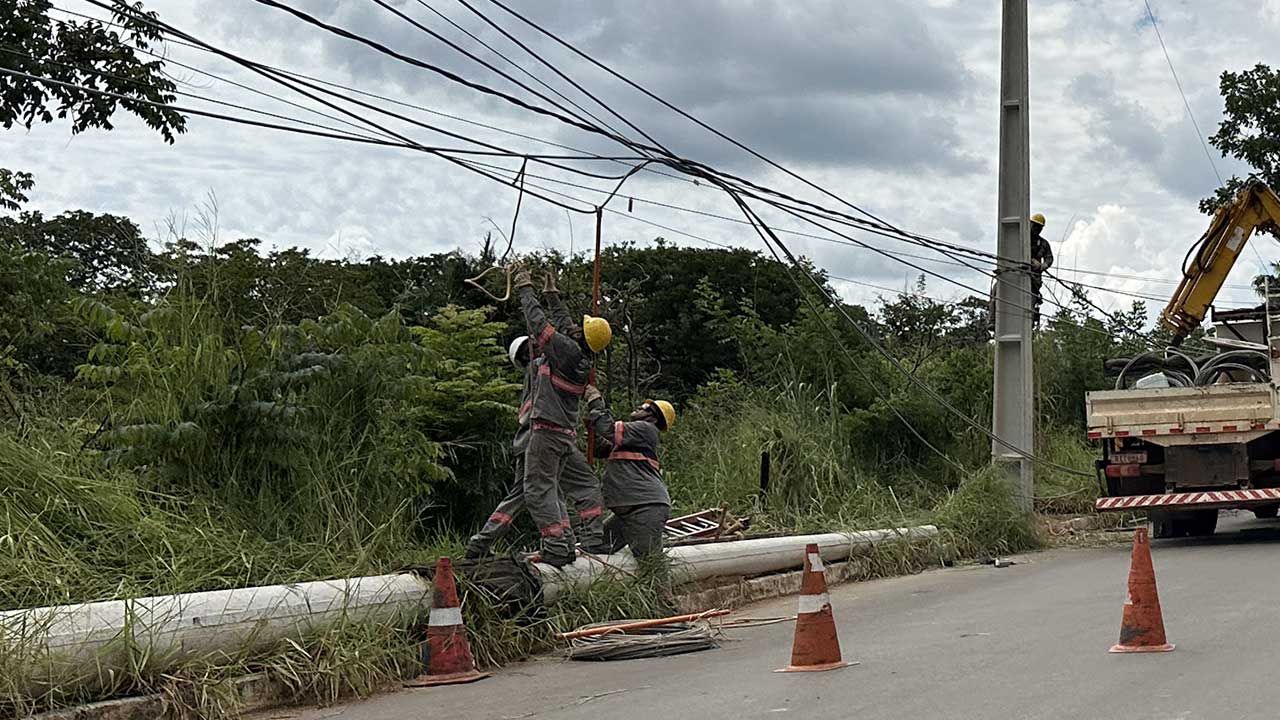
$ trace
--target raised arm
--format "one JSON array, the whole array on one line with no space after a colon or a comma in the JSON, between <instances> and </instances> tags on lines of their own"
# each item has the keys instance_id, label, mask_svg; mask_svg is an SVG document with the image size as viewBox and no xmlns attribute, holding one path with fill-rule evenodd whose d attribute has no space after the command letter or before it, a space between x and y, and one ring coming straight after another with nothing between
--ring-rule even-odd
<instances>
[{"instance_id":1,"label":"raised arm","mask_svg":"<svg viewBox=\"0 0 1280 720\"><path fill-rule=\"evenodd\" d=\"M558 331L564 332L575 323L556 285L556 279L554 273L548 272L545 277L544 290L544 296L549 307L551 322Z\"/></svg>"},{"instance_id":2,"label":"raised arm","mask_svg":"<svg viewBox=\"0 0 1280 720\"><path fill-rule=\"evenodd\" d=\"M554 332L554 328L550 324L546 313L540 304L534 291L532 281L527 271L521 271L516 277L516 283L523 312L527 323L528 333L534 348L539 349L545 344Z\"/></svg>"},{"instance_id":3,"label":"raised arm","mask_svg":"<svg viewBox=\"0 0 1280 720\"><path fill-rule=\"evenodd\" d=\"M611 415L597 389L593 386L588 386L584 399L588 402L587 413L588 425L594 432L599 442L608 442L614 435L615 420Z\"/></svg>"}]
</instances>

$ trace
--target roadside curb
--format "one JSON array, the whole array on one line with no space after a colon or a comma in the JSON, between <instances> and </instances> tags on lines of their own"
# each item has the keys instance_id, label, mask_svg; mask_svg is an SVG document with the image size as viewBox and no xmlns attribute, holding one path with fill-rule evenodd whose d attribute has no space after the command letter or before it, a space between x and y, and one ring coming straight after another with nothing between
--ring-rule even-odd
<instances>
[{"instance_id":1,"label":"roadside curb","mask_svg":"<svg viewBox=\"0 0 1280 720\"><path fill-rule=\"evenodd\" d=\"M162 693L122 698L97 702L75 707L49 711L36 715L28 716L28 720L152 720L173 716L175 708L172 697ZM229 680L238 715L270 709L290 703L294 699L293 694L286 684L272 679L265 673L257 673Z\"/></svg>"},{"instance_id":2,"label":"roadside curb","mask_svg":"<svg viewBox=\"0 0 1280 720\"><path fill-rule=\"evenodd\" d=\"M799 593L804 572L799 570L753 577L720 578L727 581L715 586L677 595L676 604L680 612L693 613L712 608L735 609L755 602L793 595ZM858 557L845 561L826 564L825 576L828 586L852 582L865 581L882 577L903 575L948 565L954 558L954 551L948 546L931 542L921 545L913 545L908 552L909 568L900 572L876 573L874 559L867 557Z\"/></svg>"}]
</instances>

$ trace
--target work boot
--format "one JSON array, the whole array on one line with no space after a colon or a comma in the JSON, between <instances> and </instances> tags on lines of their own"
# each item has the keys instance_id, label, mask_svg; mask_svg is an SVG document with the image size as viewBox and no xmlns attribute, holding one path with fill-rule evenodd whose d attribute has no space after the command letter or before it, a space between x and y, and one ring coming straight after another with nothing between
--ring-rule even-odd
<instances>
[{"instance_id":1,"label":"work boot","mask_svg":"<svg viewBox=\"0 0 1280 720\"><path fill-rule=\"evenodd\" d=\"M464 554L464 559L469 560L480 560L488 557L492 554L489 547L478 543L469 543Z\"/></svg>"},{"instance_id":2,"label":"work boot","mask_svg":"<svg viewBox=\"0 0 1280 720\"><path fill-rule=\"evenodd\" d=\"M572 556L556 554L549 554L541 552L536 552L526 556L529 563L541 563L549 565L556 568L560 568L573 563L576 559L576 556Z\"/></svg>"}]
</instances>

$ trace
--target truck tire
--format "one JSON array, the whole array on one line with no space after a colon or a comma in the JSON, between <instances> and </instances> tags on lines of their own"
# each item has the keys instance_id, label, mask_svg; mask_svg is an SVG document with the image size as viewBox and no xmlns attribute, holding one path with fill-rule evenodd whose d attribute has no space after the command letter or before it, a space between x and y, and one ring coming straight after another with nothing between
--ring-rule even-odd
<instances>
[{"instance_id":1,"label":"truck tire","mask_svg":"<svg viewBox=\"0 0 1280 720\"><path fill-rule=\"evenodd\" d=\"M1165 539L1179 537L1182 535L1182 523L1175 523L1173 515L1167 512L1149 512L1149 518L1152 528L1152 537L1156 539Z\"/></svg>"},{"instance_id":2,"label":"truck tire","mask_svg":"<svg viewBox=\"0 0 1280 720\"><path fill-rule=\"evenodd\" d=\"M1280 505L1265 505L1251 509L1256 519L1275 519L1280 512Z\"/></svg>"},{"instance_id":3,"label":"truck tire","mask_svg":"<svg viewBox=\"0 0 1280 720\"><path fill-rule=\"evenodd\" d=\"M1210 510L1197 511L1188 515L1185 520L1187 527L1187 534L1191 536L1210 536L1215 533L1219 515L1218 509Z\"/></svg>"}]
</instances>

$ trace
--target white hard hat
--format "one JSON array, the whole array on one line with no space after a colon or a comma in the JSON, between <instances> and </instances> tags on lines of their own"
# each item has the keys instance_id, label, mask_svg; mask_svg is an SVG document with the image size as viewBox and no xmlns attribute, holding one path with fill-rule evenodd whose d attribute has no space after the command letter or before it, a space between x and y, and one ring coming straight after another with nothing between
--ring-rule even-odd
<instances>
[{"instance_id":1,"label":"white hard hat","mask_svg":"<svg viewBox=\"0 0 1280 720\"><path fill-rule=\"evenodd\" d=\"M529 339L528 335L523 335L516 338L510 343L508 353L509 358L513 365L518 369L524 369L524 364L522 364L518 358L521 348L528 343Z\"/></svg>"}]
</instances>

